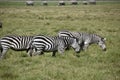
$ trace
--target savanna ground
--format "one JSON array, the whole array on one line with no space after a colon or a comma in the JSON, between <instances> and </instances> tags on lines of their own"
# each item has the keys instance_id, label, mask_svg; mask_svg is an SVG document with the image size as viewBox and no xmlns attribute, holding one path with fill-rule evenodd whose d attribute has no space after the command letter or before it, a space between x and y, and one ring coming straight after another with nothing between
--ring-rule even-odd
<instances>
[{"instance_id":1,"label":"savanna ground","mask_svg":"<svg viewBox=\"0 0 120 80\"><path fill-rule=\"evenodd\" d=\"M95 45L95 44L90 46L86 52L82 51L79 55L81 56L76 58L75 53L72 49L68 51L67 52L66 50L64 55L62 55L58 53L55 57L51 57L51 53L47 53L41 56L27 57L27 55L25 51L21 51L17 52L18 51L9 50L6 55L5 59L1 60L0 63L0 80L120 80L120 4L119 2L113 3L99 3L96 5L84 5L80 4L75 6L70 5L62 6L53 5L47 6L39 6L37 2L35 6L26 6L22 3L18 3L0 2L0 19L3 23L3 27L0 31L0 37L7 35L36 35L40 34L51 35L57 35L58 30L67 30L83 32L95 33L107 38L106 44L107 48L107 52L103 52L99 46Z\"/></svg>"}]
</instances>

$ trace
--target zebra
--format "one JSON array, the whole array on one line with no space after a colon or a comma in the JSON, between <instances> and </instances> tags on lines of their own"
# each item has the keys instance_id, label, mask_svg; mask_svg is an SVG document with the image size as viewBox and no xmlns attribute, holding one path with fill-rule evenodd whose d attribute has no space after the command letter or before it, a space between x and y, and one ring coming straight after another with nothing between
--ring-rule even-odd
<instances>
[{"instance_id":1,"label":"zebra","mask_svg":"<svg viewBox=\"0 0 120 80\"><path fill-rule=\"evenodd\" d=\"M36 50L32 53L33 52L28 53L31 55L35 55L39 54L40 55L45 53L43 52L53 52L52 56L55 56L57 51L60 53L64 53L65 49L67 46L71 46L76 52L77 54L79 52L80 48L78 43L76 39L69 37L65 37L53 36L39 35L40 36L35 36L31 42L30 46L31 44L31 47L29 48Z\"/></svg>"},{"instance_id":2,"label":"zebra","mask_svg":"<svg viewBox=\"0 0 120 80\"><path fill-rule=\"evenodd\" d=\"M30 0L31 1L26 1L26 5L29 6L33 6L34 5L34 1Z\"/></svg>"},{"instance_id":3,"label":"zebra","mask_svg":"<svg viewBox=\"0 0 120 80\"><path fill-rule=\"evenodd\" d=\"M103 51L106 51L106 43L105 45L106 38L104 38L96 34L85 33L81 32L76 32L72 31L74 32L70 31L64 30L63 31L59 31L58 34L59 37L64 36L74 37L78 39L78 44L79 42L80 48L81 48L86 51L86 49L87 49L89 45L96 43L101 47Z\"/></svg>"},{"instance_id":4,"label":"zebra","mask_svg":"<svg viewBox=\"0 0 120 80\"><path fill-rule=\"evenodd\" d=\"M5 36L0 39L0 57L1 59L4 58L5 55L9 49L12 49L17 51L21 51L26 50L28 53L29 49L29 45L31 40L32 40L33 36L20 36L12 35L8 35L10 36Z\"/></svg>"}]
</instances>

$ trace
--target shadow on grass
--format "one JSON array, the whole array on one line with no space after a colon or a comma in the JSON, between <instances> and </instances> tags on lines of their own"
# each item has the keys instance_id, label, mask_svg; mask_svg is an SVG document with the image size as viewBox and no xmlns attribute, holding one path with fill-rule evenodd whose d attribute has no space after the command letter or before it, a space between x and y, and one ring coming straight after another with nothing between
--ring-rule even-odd
<instances>
[{"instance_id":1,"label":"shadow on grass","mask_svg":"<svg viewBox=\"0 0 120 80\"><path fill-rule=\"evenodd\" d=\"M3 80L7 79L11 80L10 79L12 80L17 78L19 76L16 74L11 73L13 72L6 72L0 75L0 76Z\"/></svg>"}]
</instances>

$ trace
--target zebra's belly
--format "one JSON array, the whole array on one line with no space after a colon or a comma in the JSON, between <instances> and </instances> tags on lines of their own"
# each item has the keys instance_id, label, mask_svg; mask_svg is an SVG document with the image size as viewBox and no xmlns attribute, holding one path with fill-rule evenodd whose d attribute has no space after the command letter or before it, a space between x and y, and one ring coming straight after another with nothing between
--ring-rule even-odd
<instances>
[{"instance_id":1,"label":"zebra's belly","mask_svg":"<svg viewBox=\"0 0 120 80\"><path fill-rule=\"evenodd\" d=\"M13 47L9 47L12 49L18 51L27 50L27 48L25 47L17 47L19 48Z\"/></svg>"},{"instance_id":2,"label":"zebra's belly","mask_svg":"<svg viewBox=\"0 0 120 80\"><path fill-rule=\"evenodd\" d=\"M45 50L47 49L43 50L46 52L52 52L57 50L58 49L53 49L47 50L49 49Z\"/></svg>"}]
</instances>

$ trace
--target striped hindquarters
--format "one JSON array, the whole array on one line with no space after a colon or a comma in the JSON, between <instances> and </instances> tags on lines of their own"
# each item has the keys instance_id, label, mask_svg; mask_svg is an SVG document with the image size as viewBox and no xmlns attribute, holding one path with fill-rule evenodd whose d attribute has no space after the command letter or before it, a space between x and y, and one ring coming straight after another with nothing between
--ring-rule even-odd
<instances>
[{"instance_id":1,"label":"striped hindquarters","mask_svg":"<svg viewBox=\"0 0 120 80\"><path fill-rule=\"evenodd\" d=\"M1 46L4 48L11 48L17 50L22 50L23 48L23 50L28 48L28 44L29 46L31 39L32 41L33 36L7 36L2 38L1 39Z\"/></svg>"},{"instance_id":2,"label":"striped hindquarters","mask_svg":"<svg viewBox=\"0 0 120 80\"><path fill-rule=\"evenodd\" d=\"M39 49L40 50L48 51L52 51L57 50L58 45L63 42L58 38L60 37L56 37L46 36L41 35L39 36L35 36L32 42L32 45Z\"/></svg>"}]
</instances>

